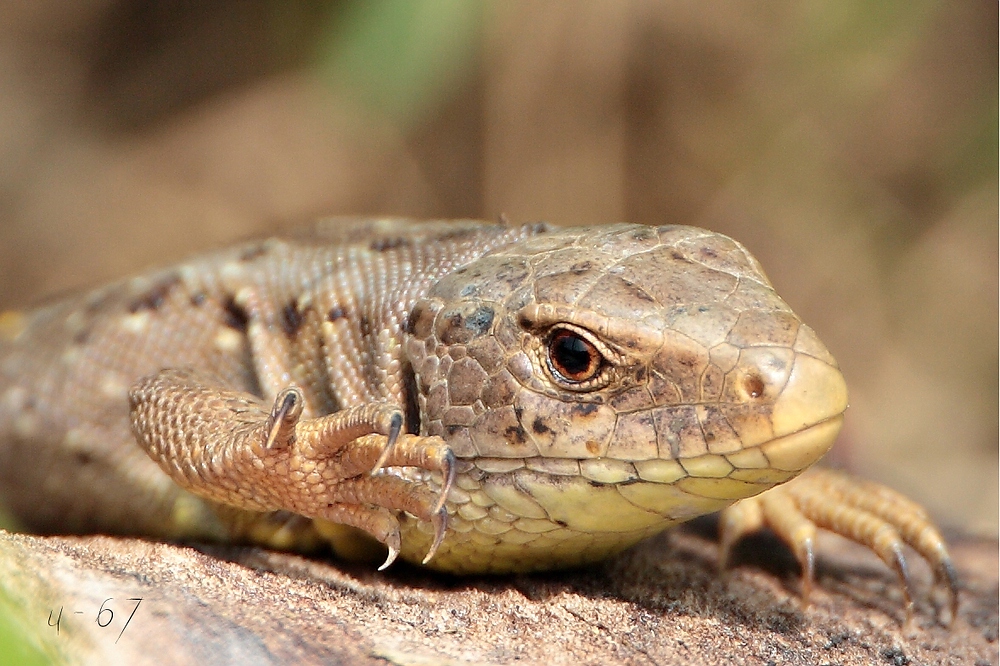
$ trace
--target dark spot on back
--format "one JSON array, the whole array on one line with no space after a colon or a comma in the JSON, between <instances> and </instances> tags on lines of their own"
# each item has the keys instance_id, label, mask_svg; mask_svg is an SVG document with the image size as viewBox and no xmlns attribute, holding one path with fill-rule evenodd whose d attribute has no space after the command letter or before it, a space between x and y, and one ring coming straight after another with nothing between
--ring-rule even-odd
<instances>
[{"instance_id":1,"label":"dark spot on back","mask_svg":"<svg viewBox=\"0 0 1000 666\"><path fill-rule=\"evenodd\" d=\"M410 245L413 240L399 237L391 237L387 238L382 238L374 240L369 246L372 251L378 252L382 252Z\"/></svg>"},{"instance_id":2,"label":"dark spot on back","mask_svg":"<svg viewBox=\"0 0 1000 666\"><path fill-rule=\"evenodd\" d=\"M143 310L147 310L154 311L159 309L164 303L175 286L180 283L180 278L178 274L173 274L157 282L148 290L132 301L128 306L128 311L133 314Z\"/></svg>"},{"instance_id":3,"label":"dark spot on back","mask_svg":"<svg viewBox=\"0 0 1000 666\"><path fill-rule=\"evenodd\" d=\"M593 262L586 260L573 264L570 268L570 272L576 275L581 275L589 271L593 266Z\"/></svg>"},{"instance_id":4,"label":"dark spot on back","mask_svg":"<svg viewBox=\"0 0 1000 666\"><path fill-rule=\"evenodd\" d=\"M553 433L552 429L547 426L540 417L536 417L532 424L532 429L536 434L540 434Z\"/></svg>"},{"instance_id":5,"label":"dark spot on back","mask_svg":"<svg viewBox=\"0 0 1000 666\"><path fill-rule=\"evenodd\" d=\"M232 296L228 296L223 303L224 315L223 321L225 325L238 331L245 333L248 327L249 318L245 310L237 304Z\"/></svg>"},{"instance_id":6,"label":"dark spot on back","mask_svg":"<svg viewBox=\"0 0 1000 666\"><path fill-rule=\"evenodd\" d=\"M304 321L303 315L299 310L295 302L290 302L284 306L281 312L281 323L282 329L288 337L293 338L297 335Z\"/></svg>"},{"instance_id":7,"label":"dark spot on back","mask_svg":"<svg viewBox=\"0 0 1000 666\"><path fill-rule=\"evenodd\" d=\"M240 262L250 262L266 254L267 251L265 246L262 242L261 244L252 246L243 250L238 258Z\"/></svg>"},{"instance_id":8,"label":"dark spot on back","mask_svg":"<svg viewBox=\"0 0 1000 666\"><path fill-rule=\"evenodd\" d=\"M713 248L707 247L701 248L701 256L708 258L717 258L718 254Z\"/></svg>"},{"instance_id":9,"label":"dark spot on back","mask_svg":"<svg viewBox=\"0 0 1000 666\"><path fill-rule=\"evenodd\" d=\"M444 232L437 237L438 240L449 240L465 238L478 232L480 230L475 227L467 227L463 228L457 228Z\"/></svg>"},{"instance_id":10,"label":"dark spot on back","mask_svg":"<svg viewBox=\"0 0 1000 666\"><path fill-rule=\"evenodd\" d=\"M462 430L466 426L456 425L446 425L445 429L448 435L452 436Z\"/></svg>"},{"instance_id":11,"label":"dark spot on back","mask_svg":"<svg viewBox=\"0 0 1000 666\"><path fill-rule=\"evenodd\" d=\"M76 332L73 336L73 341L75 344L82 345L86 343L89 339L91 335L92 331L86 328Z\"/></svg>"},{"instance_id":12,"label":"dark spot on back","mask_svg":"<svg viewBox=\"0 0 1000 666\"><path fill-rule=\"evenodd\" d=\"M679 251L675 249L671 251L671 256L673 259L680 260L686 260L686 258L684 254L683 254Z\"/></svg>"},{"instance_id":13,"label":"dark spot on back","mask_svg":"<svg viewBox=\"0 0 1000 666\"><path fill-rule=\"evenodd\" d=\"M595 404L587 402L589 403L576 403L571 409L571 413L576 416L589 416L594 414L598 411L599 407Z\"/></svg>"},{"instance_id":14,"label":"dark spot on back","mask_svg":"<svg viewBox=\"0 0 1000 666\"><path fill-rule=\"evenodd\" d=\"M328 312L326 317L328 322L334 322L348 317L348 313L346 309L338 305L331 308Z\"/></svg>"},{"instance_id":15,"label":"dark spot on back","mask_svg":"<svg viewBox=\"0 0 1000 666\"><path fill-rule=\"evenodd\" d=\"M562 527L568 527L568 523L562 520L555 520L554 522L558 525Z\"/></svg>"},{"instance_id":16,"label":"dark spot on back","mask_svg":"<svg viewBox=\"0 0 1000 666\"><path fill-rule=\"evenodd\" d=\"M367 338L371 336L373 331L372 323L369 317L365 315L362 315L359 322L359 326L362 337Z\"/></svg>"},{"instance_id":17,"label":"dark spot on back","mask_svg":"<svg viewBox=\"0 0 1000 666\"><path fill-rule=\"evenodd\" d=\"M203 292L198 292L191 295L189 301L192 306L196 307L200 307L205 303L207 299L207 295Z\"/></svg>"},{"instance_id":18,"label":"dark spot on back","mask_svg":"<svg viewBox=\"0 0 1000 666\"><path fill-rule=\"evenodd\" d=\"M74 455L76 462L81 465L85 465L89 464L93 462L93 458L89 453L82 451L77 451Z\"/></svg>"},{"instance_id":19,"label":"dark spot on back","mask_svg":"<svg viewBox=\"0 0 1000 666\"><path fill-rule=\"evenodd\" d=\"M479 306L473 313L466 317L464 325L466 329L472 331L478 336L482 335L488 332L493 322L495 314L494 310L487 306Z\"/></svg>"},{"instance_id":20,"label":"dark spot on back","mask_svg":"<svg viewBox=\"0 0 1000 666\"><path fill-rule=\"evenodd\" d=\"M116 294L121 292L117 289L102 289L89 295L85 303L85 313L91 315L100 312L108 302L115 298Z\"/></svg>"},{"instance_id":21,"label":"dark spot on back","mask_svg":"<svg viewBox=\"0 0 1000 666\"><path fill-rule=\"evenodd\" d=\"M632 239L634 240L641 241L650 240L655 237L656 231L651 228L643 228L635 230L632 234Z\"/></svg>"},{"instance_id":22,"label":"dark spot on back","mask_svg":"<svg viewBox=\"0 0 1000 666\"><path fill-rule=\"evenodd\" d=\"M408 314L401 327L402 332L406 335L414 335L416 320L418 317L417 309L413 308Z\"/></svg>"},{"instance_id":23,"label":"dark spot on back","mask_svg":"<svg viewBox=\"0 0 1000 666\"><path fill-rule=\"evenodd\" d=\"M467 297L476 295L479 289L477 284L467 284L460 292L461 297Z\"/></svg>"}]
</instances>

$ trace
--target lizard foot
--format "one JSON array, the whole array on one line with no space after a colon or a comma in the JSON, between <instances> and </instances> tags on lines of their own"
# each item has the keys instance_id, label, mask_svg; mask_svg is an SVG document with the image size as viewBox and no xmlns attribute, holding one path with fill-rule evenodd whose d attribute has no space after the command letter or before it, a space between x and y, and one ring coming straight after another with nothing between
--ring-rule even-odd
<instances>
[{"instance_id":1,"label":"lizard foot","mask_svg":"<svg viewBox=\"0 0 1000 666\"><path fill-rule=\"evenodd\" d=\"M404 511L433 524L436 534L425 561L433 556L447 531L447 514L444 504L455 477L455 458L441 438L401 434L402 413L397 406L379 403L361 405L316 418L302 418L305 398L298 387L281 390L269 411L256 396L228 389L188 371L167 370L139 381L129 392L133 430L141 446L178 484L203 497L230 507L259 512L285 511L355 527L366 532L388 547L388 556L382 568L389 566L400 551L399 512ZM427 475L440 474L440 483L427 484Z\"/></svg>"},{"instance_id":2,"label":"lizard foot","mask_svg":"<svg viewBox=\"0 0 1000 666\"><path fill-rule=\"evenodd\" d=\"M766 526L791 547L803 570L802 591L804 602L808 603L815 572L814 544L817 529L822 528L870 548L897 574L903 583L908 622L913 614L912 586L902 544L908 544L933 566L937 580L947 586L950 596L950 624L957 615L958 587L957 575L941 535L923 508L899 493L881 485L831 470L817 469L799 478L754 497L742 500L722 511L720 567L725 568L733 545L742 536Z\"/></svg>"}]
</instances>

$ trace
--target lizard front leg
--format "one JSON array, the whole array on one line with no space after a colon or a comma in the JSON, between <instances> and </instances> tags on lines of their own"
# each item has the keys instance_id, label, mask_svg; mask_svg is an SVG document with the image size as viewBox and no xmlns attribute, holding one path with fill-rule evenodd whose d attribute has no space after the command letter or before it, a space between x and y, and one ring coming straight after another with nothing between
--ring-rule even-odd
<instances>
[{"instance_id":1,"label":"lizard front leg","mask_svg":"<svg viewBox=\"0 0 1000 666\"><path fill-rule=\"evenodd\" d=\"M137 441L175 482L199 496L229 506L256 512L285 511L360 528L388 547L389 554L383 568L393 561L401 548L397 513L402 510L435 525L435 537L426 559L432 557L446 530L447 514L443 505L454 476L454 456L440 438L401 434L402 414L398 407L387 404L364 404L316 418L302 418L305 397L297 387L280 390L270 411L258 397L230 389L191 371L170 369L140 380L129 390L131 423ZM439 493L432 492L427 486L390 473L393 467L414 467L442 474L444 481Z\"/></svg>"}]
</instances>

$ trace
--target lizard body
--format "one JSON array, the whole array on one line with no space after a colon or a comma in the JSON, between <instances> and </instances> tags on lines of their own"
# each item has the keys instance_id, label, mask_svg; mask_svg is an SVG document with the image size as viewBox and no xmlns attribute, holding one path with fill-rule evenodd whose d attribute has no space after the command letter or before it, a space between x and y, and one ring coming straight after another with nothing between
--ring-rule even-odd
<instances>
[{"instance_id":1,"label":"lizard body","mask_svg":"<svg viewBox=\"0 0 1000 666\"><path fill-rule=\"evenodd\" d=\"M739 503L724 514L724 550L741 534L766 523L793 546L811 578L812 534L817 524L868 545L906 577L899 545L908 541L953 583L953 575L942 538L918 506L880 487L858 485L828 471L768 491L810 467L833 444L847 405L846 387L835 361L816 336L775 293L756 260L731 238L689 227L621 225L575 229L484 224L330 220L307 236L249 243L23 313L0 314L0 502L28 529L44 532L114 532L173 538L236 539L301 550L328 541L338 550L350 550L357 538L341 524L366 532L406 559L455 573L517 571L574 566L604 558L676 523Z\"/></svg>"}]
</instances>

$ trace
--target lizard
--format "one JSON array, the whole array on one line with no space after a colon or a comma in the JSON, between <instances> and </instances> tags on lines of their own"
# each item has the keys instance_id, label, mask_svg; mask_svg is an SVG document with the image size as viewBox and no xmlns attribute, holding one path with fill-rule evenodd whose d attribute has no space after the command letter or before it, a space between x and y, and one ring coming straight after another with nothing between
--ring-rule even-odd
<instances>
[{"instance_id":1,"label":"lizard","mask_svg":"<svg viewBox=\"0 0 1000 666\"><path fill-rule=\"evenodd\" d=\"M903 544L912 546L950 588L953 619L957 605L957 577L941 534L923 507L889 488L826 469L811 469L836 440L847 405L847 385L832 354L775 292L759 263L742 245L726 236L694 227L623 224L574 228L538 224L333 218L319 222L305 234L251 241L29 310L0 313L0 504L25 529L41 533L118 533L168 539L243 542L306 552L324 545L349 556L381 542L387 568L396 557L456 575L572 568L605 559L677 523L721 510L721 565L739 538L766 525L790 546L802 566L804 600L813 584L815 531L826 529L869 547L903 579L908 615L913 605Z\"/></svg>"}]
</instances>

